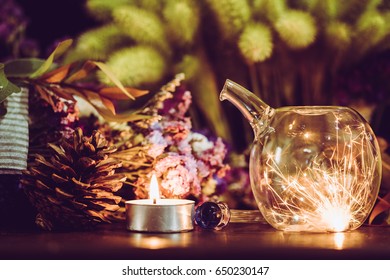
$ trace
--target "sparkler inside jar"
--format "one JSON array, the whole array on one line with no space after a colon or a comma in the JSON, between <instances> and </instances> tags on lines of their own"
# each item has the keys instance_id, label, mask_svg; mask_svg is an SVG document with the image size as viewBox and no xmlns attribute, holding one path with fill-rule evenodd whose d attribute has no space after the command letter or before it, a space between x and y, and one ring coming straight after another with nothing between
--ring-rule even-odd
<instances>
[{"instance_id":1,"label":"sparkler inside jar","mask_svg":"<svg viewBox=\"0 0 390 280\"><path fill-rule=\"evenodd\" d=\"M340 231L356 229L365 221L375 203L379 190L382 172L380 149L375 136L369 124L352 108L337 106L295 106L272 108L253 93L233 81L226 80L220 95L220 100L227 100L237 107L252 127L254 134L254 141L251 149L249 166L252 191L260 210L267 222L277 229L291 231Z\"/></svg>"},{"instance_id":2,"label":"sparkler inside jar","mask_svg":"<svg viewBox=\"0 0 390 280\"><path fill-rule=\"evenodd\" d=\"M272 149L275 153L267 152L261 183L263 189L268 189L268 198L272 206L268 212L266 219L270 219L283 230L290 231L339 232L359 227L371 209L372 204L366 202L374 199L372 183L378 159L376 154L367 152L366 145L370 145L370 140L364 126L355 127L354 130L347 126L342 128L344 134L334 136L331 142L333 146L310 144L316 142L321 142L320 136L315 131L302 133L301 137L305 142L302 148L287 145L288 149L277 147Z\"/></svg>"}]
</instances>

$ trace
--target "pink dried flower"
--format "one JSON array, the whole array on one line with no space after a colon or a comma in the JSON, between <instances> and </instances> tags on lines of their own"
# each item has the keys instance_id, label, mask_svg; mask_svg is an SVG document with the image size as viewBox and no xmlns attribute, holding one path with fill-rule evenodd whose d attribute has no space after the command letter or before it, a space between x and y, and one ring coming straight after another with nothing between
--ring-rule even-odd
<instances>
[{"instance_id":1,"label":"pink dried flower","mask_svg":"<svg viewBox=\"0 0 390 280\"><path fill-rule=\"evenodd\" d=\"M210 166L220 167L224 166L224 161L227 151L226 147L221 138L217 138L217 139L214 144L214 147L211 148L200 153L197 153L197 157L202 160L202 161L207 162L211 165Z\"/></svg>"},{"instance_id":2,"label":"pink dried flower","mask_svg":"<svg viewBox=\"0 0 390 280\"><path fill-rule=\"evenodd\" d=\"M165 197L185 197L190 194L197 195L200 193L200 184L199 179L197 176L197 164L194 158L190 156L183 156L176 153L169 153L167 156L158 161L154 166L154 170L157 176L160 180L160 188L161 194Z\"/></svg>"},{"instance_id":3,"label":"pink dried flower","mask_svg":"<svg viewBox=\"0 0 390 280\"><path fill-rule=\"evenodd\" d=\"M207 137L202 134L198 133L191 133L190 138L189 136L189 141L194 152L195 153L200 155L204 152L208 150L213 149L214 145L214 143L213 142L208 140Z\"/></svg>"},{"instance_id":4,"label":"pink dried flower","mask_svg":"<svg viewBox=\"0 0 390 280\"><path fill-rule=\"evenodd\" d=\"M185 118L182 120L169 120L165 118L163 118L161 122L163 133L170 140L167 140L173 144L182 140L186 139L189 134L191 130L191 122L189 118Z\"/></svg>"},{"instance_id":5,"label":"pink dried flower","mask_svg":"<svg viewBox=\"0 0 390 280\"><path fill-rule=\"evenodd\" d=\"M148 155L154 158L156 158L162 154L167 146L168 146L168 144L166 140L163 136L160 130L153 130L146 138L146 139L151 145L151 146L148 151Z\"/></svg>"}]
</instances>

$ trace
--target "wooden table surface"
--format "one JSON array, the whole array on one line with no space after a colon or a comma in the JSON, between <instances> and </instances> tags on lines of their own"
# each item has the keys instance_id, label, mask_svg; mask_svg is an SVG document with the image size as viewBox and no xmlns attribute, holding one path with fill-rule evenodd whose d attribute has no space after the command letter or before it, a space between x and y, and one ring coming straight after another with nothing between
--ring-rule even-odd
<instances>
[{"instance_id":1,"label":"wooden table surface","mask_svg":"<svg viewBox=\"0 0 390 280\"><path fill-rule=\"evenodd\" d=\"M342 233L289 233L278 231L265 224L236 224L230 223L226 228L220 231L208 231L197 228L193 231L184 233L164 234L150 234L130 232L125 230L124 224L108 225L101 226L92 231L82 232L46 232L34 229L22 231L10 231L0 230L0 259L7 259L390 259L390 227L372 227L364 226L354 231Z\"/></svg>"}]
</instances>

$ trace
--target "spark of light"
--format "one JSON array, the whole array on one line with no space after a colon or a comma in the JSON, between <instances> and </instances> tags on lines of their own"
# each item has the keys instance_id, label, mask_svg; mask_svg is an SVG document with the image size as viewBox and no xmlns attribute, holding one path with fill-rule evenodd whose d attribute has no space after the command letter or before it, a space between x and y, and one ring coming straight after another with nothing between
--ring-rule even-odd
<instances>
[{"instance_id":1,"label":"spark of light","mask_svg":"<svg viewBox=\"0 0 390 280\"><path fill-rule=\"evenodd\" d=\"M361 224L372 207L366 202L372 198L372 184L378 158L372 149L367 149L366 145L372 145L369 140L364 125L353 130L347 125L342 137L337 135L337 139L330 155L318 155L302 170L297 164L295 172L287 171L272 154L268 154L263 175L262 183L270 190L272 205L268 218L278 224L278 228L288 231L296 231L339 232L356 228ZM305 132L304 137L310 137L310 133Z\"/></svg>"}]
</instances>

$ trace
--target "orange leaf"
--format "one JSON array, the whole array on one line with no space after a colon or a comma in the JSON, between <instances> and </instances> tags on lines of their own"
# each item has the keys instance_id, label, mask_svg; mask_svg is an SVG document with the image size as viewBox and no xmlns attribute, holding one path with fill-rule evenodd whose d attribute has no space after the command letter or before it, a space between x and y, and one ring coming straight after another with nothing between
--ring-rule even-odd
<instances>
[{"instance_id":1,"label":"orange leaf","mask_svg":"<svg viewBox=\"0 0 390 280\"><path fill-rule=\"evenodd\" d=\"M51 90L58 96L67 100L70 100L75 101L74 97L72 96L74 95L70 93L63 88L57 87L50 87Z\"/></svg>"},{"instance_id":2,"label":"orange leaf","mask_svg":"<svg viewBox=\"0 0 390 280\"><path fill-rule=\"evenodd\" d=\"M72 95L72 97L77 96L84 98L85 98L85 97L84 93L78 90L71 87L67 87L65 86L61 88L64 89L62 90L68 94Z\"/></svg>"},{"instance_id":3,"label":"orange leaf","mask_svg":"<svg viewBox=\"0 0 390 280\"><path fill-rule=\"evenodd\" d=\"M36 71L29 75L29 78L35 79L41 76L49 70L49 69L52 65L55 59L59 57L61 55L69 48L73 41L74 40L69 39L59 43L55 49L50 55Z\"/></svg>"},{"instance_id":4,"label":"orange leaf","mask_svg":"<svg viewBox=\"0 0 390 280\"><path fill-rule=\"evenodd\" d=\"M110 108L111 104L107 106L104 100L105 98L98 95L100 94L90 90L84 89L80 91L83 96L98 112L106 121L123 122L139 120L151 118L151 116L143 115L139 114L138 111L134 112L130 112L119 114L115 114L115 108Z\"/></svg>"},{"instance_id":5,"label":"orange leaf","mask_svg":"<svg viewBox=\"0 0 390 280\"><path fill-rule=\"evenodd\" d=\"M105 64L101 62L94 61L90 61L93 63L112 81L118 88L122 90L124 94L125 94L131 99L135 99L126 89L120 81L112 72L110 68Z\"/></svg>"},{"instance_id":6,"label":"orange leaf","mask_svg":"<svg viewBox=\"0 0 390 280\"><path fill-rule=\"evenodd\" d=\"M86 99L94 106L96 106L96 104L101 104L102 102L98 94L98 93L95 92L91 90L83 89L82 92Z\"/></svg>"},{"instance_id":7,"label":"orange leaf","mask_svg":"<svg viewBox=\"0 0 390 280\"><path fill-rule=\"evenodd\" d=\"M60 67L43 75L41 78L38 79L43 80L48 83L58 83L62 82L64 78L68 75L71 64L69 64Z\"/></svg>"},{"instance_id":8,"label":"orange leaf","mask_svg":"<svg viewBox=\"0 0 390 280\"><path fill-rule=\"evenodd\" d=\"M390 209L390 193L388 193L382 198L378 197L379 201L374 208L370 215L369 220L369 224L371 224L376 217L380 214L389 209Z\"/></svg>"},{"instance_id":9,"label":"orange leaf","mask_svg":"<svg viewBox=\"0 0 390 280\"><path fill-rule=\"evenodd\" d=\"M115 107L113 103L107 98L101 96L101 98L100 96L102 102L106 108L110 110L112 113L113 114L115 115L116 113Z\"/></svg>"},{"instance_id":10,"label":"orange leaf","mask_svg":"<svg viewBox=\"0 0 390 280\"><path fill-rule=\"evenodd\" d=\"M129 98L120 88L116 87L105 87L99 90L99 94L111 99L118 100L128 100ZM125 88L131 95L135 97L139 97L149 93L149 91L147 90L141 90L129 87L125 87Z\"/></svg>"},{"instance_id":11,"label":"orange leaf","mask_svg":"<svg viewBox=\"0 0 390 280\"><path fill-rule=\"evenodd\" d=\"M87 77L91 71L95 68L96 68L96 65L90 61L86 61L79 70L74 73L68 78L66 80L67 83L71 83L75 81L81 80Z\"/></svg>"},{"instance_id":12,"label":"orange leaf","mask_svg":"<svg viewBox=\"0 0 390 280\"><path fill-rule=\"evenodd\" d=\"M54 110L55 108L55 107L52 99L49 93L43 88L37 85L35 85L35 88L39 93L42 99L46 101Z\"/></svg>"}]
</instances>

